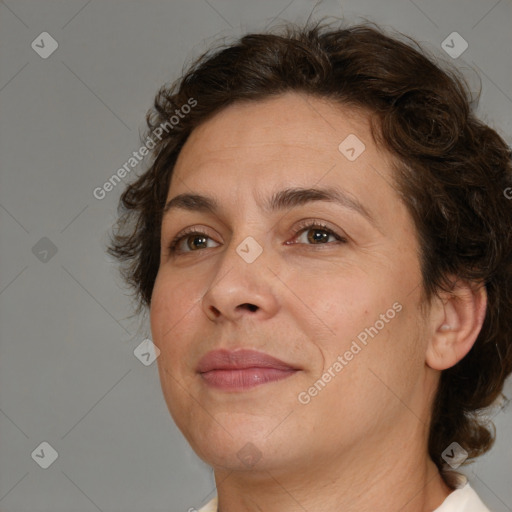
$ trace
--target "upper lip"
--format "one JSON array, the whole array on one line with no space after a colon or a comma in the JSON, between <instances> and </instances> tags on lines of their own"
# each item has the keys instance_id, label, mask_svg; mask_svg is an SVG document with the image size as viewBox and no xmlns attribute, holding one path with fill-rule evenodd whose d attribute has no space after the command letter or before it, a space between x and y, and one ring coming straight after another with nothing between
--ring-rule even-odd
<instances>
[{"instance_id":1,"label":"upper lip","mask_svg":"<svg viewBox=\"0 0 512 512\"><path fill-rule=\"evenodd\" d=\"M247 349L241 349L233 351L222 349L218 349L209 352L199 360L196 372L203 373L214 370L237 370L251 368L268 368L286 370L297 370L298 368L269 355L258 351Z\"/></svg>"}]
</instances>

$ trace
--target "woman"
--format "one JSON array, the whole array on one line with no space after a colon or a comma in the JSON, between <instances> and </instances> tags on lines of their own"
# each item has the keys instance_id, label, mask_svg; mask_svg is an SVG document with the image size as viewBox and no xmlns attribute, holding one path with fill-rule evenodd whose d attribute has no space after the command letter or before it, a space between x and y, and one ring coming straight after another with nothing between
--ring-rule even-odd
<instances>
[{"instance_id":1,"label":"woman","mask_svg":"<svg viewBox=\"0 0 512 512\"><path fill-rule=\"evenodd\" d=\"M124 276L136 289L140 310L149 308L153 341L160 351L158 366L163 392L172 417L196 453L214 469L218 496L201 510L239 511L488 511L466 480L452 470L491 448L492 430L475 412L496 402L512 369L511 328L512 241L510 231L512 204L505 193L512 185L510 151L500 135L474 117L465 82L452 70L444 70L418 49L370 24L344 28L290 26L279 34L249 34L233 44L205 53L175 84L162 87L147 118L154 162L123 194L121 217L109 251L124 263Z\"/></svg>"}]
</instances>

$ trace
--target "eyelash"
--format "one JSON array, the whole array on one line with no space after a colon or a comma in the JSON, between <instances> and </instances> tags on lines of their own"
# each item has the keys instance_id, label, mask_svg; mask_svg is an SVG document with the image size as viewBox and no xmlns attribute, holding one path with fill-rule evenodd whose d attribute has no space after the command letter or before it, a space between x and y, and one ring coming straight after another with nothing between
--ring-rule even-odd
<instances>
[{"instance_id":1,"label":"eyelash","mask_svg":"<svg viewBox=\"0 0 512 512\"><path fill-rule=\"evenodd\" d=\"M339 235L325 224L315 221L306 220L301 222L295 231L294 238L303 232L312 229L322 230L336 238L338 244L342 244L347 243L347 239ZM206 233L199 231L193 227L187 228L175 237L171 242L169 246L169 252L174 254L180 252L177 248L178 244L184 239L192 235L203 235L208 238L211 238ZM180 251L184 253L189 252L197 252L195 251ZM308 245L318 245L316 244L305 244ZM328 244L332 244L334 242L328 242ZM328 245L327 244L317 244L320 245Z\"/></svg>"}]
</instances>

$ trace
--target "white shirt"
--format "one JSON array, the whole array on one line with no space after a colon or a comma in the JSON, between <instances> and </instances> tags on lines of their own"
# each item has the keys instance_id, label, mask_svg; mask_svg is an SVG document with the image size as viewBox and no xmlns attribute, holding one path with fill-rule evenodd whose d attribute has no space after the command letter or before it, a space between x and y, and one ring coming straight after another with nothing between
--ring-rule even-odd
<instances>
[{"instance_id":1,"label":"white shirt","mask_svg":"<svg viewBox=\"0 0 512 512\"><path fill-rule=\"evenodd\" d=\"M477 494L472 488L464 475L457 475L457 488L447 496L443 503L436 509L432 512L490 512L488 508L484 505ZM217 496L201 508L198 512L217 512Z\"/></svg>"},{"instance_id":2,"label":"white shirt","mask_svg":"<svg viewBox=\"0 0 512 512\"><path fill-rule=\"evenodd\" d=\"M476 492L472 489L466 477L461 474L457 474L457 488L452 493L448 495L440 506L433 512L490 512L480 499Z\"/></svg>"}]
</instances>

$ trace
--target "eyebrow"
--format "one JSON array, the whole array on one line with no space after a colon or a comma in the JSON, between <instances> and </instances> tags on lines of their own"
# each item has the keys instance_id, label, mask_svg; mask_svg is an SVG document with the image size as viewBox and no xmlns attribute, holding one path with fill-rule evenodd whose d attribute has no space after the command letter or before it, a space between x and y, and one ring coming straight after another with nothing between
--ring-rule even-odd
<instances>
[{"instance_id":1,"label":"eyebrow","mask_svg":"<svg viewBox=\"0 0 512 512\"><path fill-rule=\"evenodd\" d=\"M339 189L331 187L317 188L304 188L297 187L284 189L273 194L271 198L264 203L263 207L266 212L272 213L304 205L312 202L321 201L332 202L352 210L366 218L369 222L375 225L375 220L368 210L354 197ZM172 210L179 209L189 211L193 211L216 214L219 210L219 204L214 198L198 194L185 193L176 196L168 201L164 207L163 212L163 218Z\"/></svg>"}]
</instances>

